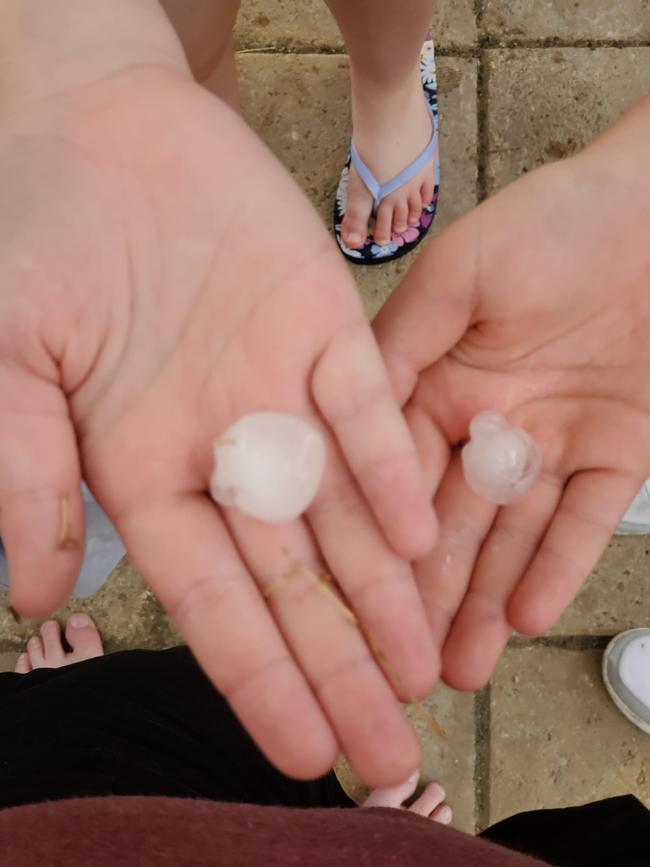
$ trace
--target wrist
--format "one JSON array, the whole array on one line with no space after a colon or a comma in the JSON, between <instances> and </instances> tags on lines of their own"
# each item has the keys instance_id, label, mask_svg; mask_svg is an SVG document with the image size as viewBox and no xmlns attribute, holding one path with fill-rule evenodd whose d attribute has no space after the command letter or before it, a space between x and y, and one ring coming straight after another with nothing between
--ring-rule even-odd
<instances>
[{"instance_id":1,"label":"wrist","mask_svg":"<svg viewBox=\"0 0 650 867\"><path fill-rule=\"evenodd\" d=\"M0 109L5 112L71 89L90 84L131 67L144 66L157 66L190 74L179 40L157 0L20 0L0 0Z\"/></svg>"}]
</instances>

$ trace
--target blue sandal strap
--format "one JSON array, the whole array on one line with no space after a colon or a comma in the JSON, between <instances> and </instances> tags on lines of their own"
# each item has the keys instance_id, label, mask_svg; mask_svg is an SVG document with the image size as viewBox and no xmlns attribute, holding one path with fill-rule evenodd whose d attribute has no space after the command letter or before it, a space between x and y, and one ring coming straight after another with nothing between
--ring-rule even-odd
<instances>
[{"instance_id":1,"label":"blue sandal strap","mask_svg":"<svg viewBox=\"0 0 650 867\"><path fill-rule=\"evenodd\" d=\"M430 142L422 153L408 166L401 172L383 185L379 183L372 172L365 163L359 154L353 140L351 147L351 162L362 181L374 199L374 211L376 212L385 198L407 183L431 161L435 158L438 146L438 135L437 122L431 107L427 101L427 107L431 116L433 128Z\"/></svg>"}]
</instances>

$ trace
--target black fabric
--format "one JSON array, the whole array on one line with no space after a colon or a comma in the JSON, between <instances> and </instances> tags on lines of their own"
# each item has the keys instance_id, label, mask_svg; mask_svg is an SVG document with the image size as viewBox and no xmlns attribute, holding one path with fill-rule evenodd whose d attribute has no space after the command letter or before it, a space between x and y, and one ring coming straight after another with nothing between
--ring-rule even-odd
<instances>
[{"instance_id":1,"label":"black fabric","mask_svg":"<svg viewBox=\"0 0 650 867\"><path fill-rule=\"evenodd\" d=\"M264 758L232 713L224 700L208 681L186 647L163 651L133 651L118 653L58 669L41 669L28 675L0 674L0 808L77 798L116 795L164 796L258 805L306 808L353 806L332 773L314 783L288 780ZM612 799L586 807L521 814L498 824L481 836L504 847L536 857L556 867L644 867L650 866L650 813L633 797Z\"/></svg>"},{"instance_id":2,"label":"black fabric","mask_svg":"<svg viewBox=\"0 0 650 867\"><path fill-rule=\"evenodd\" d=\"M648 867L650 863L650 812L634 796L624 796L578 807L522 813L497 824L482 834L484 838L513 850L534 856L558 867Z\"/></svg>"},{"instance_id":3,"label":"black fabric","mask_svg":"<svg viewBox=\"0 0 650 867\"><path fill-rule=\"evenodd\" d=\"M289 780L271 765L252 742L224 700L210 684L185 646L166 651L136 651L122 652L57 669L41 669L26 675L0 673L0 808L79 797L113 795L152 795L299 807L353 807L333 774L312 783Z\"/></svg>"}]
</instances>

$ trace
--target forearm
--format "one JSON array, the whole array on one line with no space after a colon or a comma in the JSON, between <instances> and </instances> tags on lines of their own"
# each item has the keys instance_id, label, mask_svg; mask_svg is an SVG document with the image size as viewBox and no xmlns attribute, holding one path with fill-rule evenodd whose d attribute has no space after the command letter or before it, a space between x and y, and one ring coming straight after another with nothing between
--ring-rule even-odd
<instances>
[{"instance_id":1,"label":"forearm","mask_svg":"<svg viewBox=\"0 0 650 867\"><path fill-rule=\"evenodd\" d=\"M187 66L179 40L157 0L19 0L0 0L0 109L6 112L28 101L42 99L50 95L100 79L132 66L153 65L187 71Z\"/></svg>"}]
</instances>

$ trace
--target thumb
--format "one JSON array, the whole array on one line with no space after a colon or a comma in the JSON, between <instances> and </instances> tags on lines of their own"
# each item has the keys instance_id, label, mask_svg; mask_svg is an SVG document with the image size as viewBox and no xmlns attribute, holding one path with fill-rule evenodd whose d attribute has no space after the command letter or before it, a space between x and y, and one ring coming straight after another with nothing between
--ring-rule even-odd
<instances>
[{"instance_id":1,"label":"thumb","mask_svg":"<svg viewBox=\"0 0 650 867\"><path fill-rule=\"evenodd\" d=\"M399 403L403 406L413 394L420 373L440 359L461 339L471 324L477 302L479 263L481 255L479 227L483 209L482 205L457 221L430 242L375 319L373 327Z\"/></svg>"},{"instance_id":2,"label":"thumb","mask_svg":"<svg viewBox=\"0 0 650 867\"><path fill-rule=\"evenodd\" d=\"M2 409L2 434L0 444L0 532L8 560L10 584L10 603L19 614L26 617L42 617L58 607L69 595L82 564L84 532L84 508L80 490L81 476L74 428L69 416L66 399L56 384L45 381L17 366L0 363L0 405Z\"/></svg>"}]
</instances>

